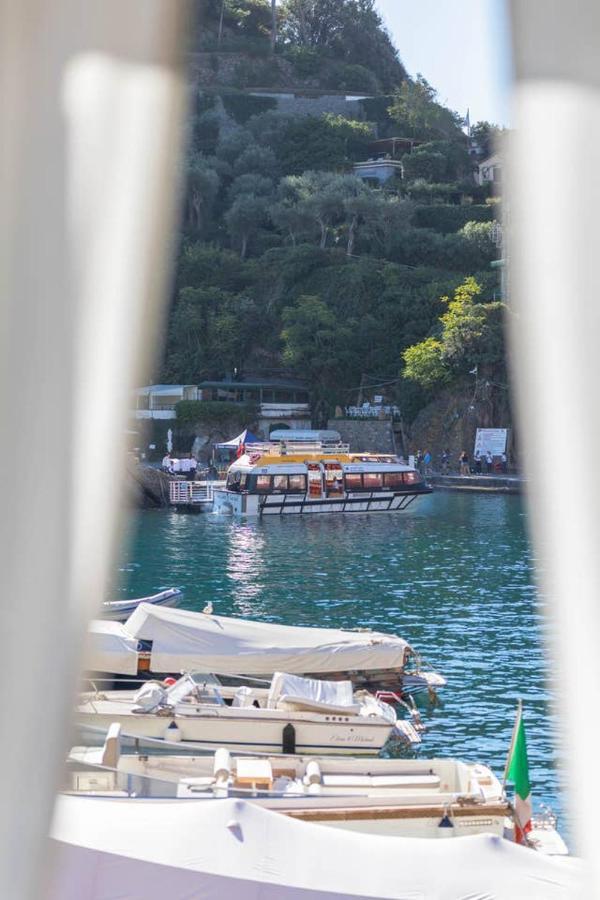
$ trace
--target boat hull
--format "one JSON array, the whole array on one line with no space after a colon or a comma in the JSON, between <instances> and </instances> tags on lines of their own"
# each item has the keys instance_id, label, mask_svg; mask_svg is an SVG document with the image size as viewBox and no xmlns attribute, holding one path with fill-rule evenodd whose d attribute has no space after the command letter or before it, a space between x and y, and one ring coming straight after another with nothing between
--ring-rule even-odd
<instances>
[{"instance_id":1,"label":"boat hull","mask_svg":"<svg viewBox=\"0 0 600 900\"><path fill-rule=\"evenodd\" d=\"M240 715L240 710L224 707L191 716L166 716L150 714L136 714L110 709L103 710L103 704L95 702L96 712L80 708L77 713L78 724L107 730L114 723L119 723L126 734L143 737L194 742L209 746L256 752L282 752L285 748L284 728L291 723L295 731L295 752L306 754L343 754L371 756L376 755L386 743L393 729L387 722L352 722L334 721L345 717L334 716L320 720L290 716L274 711L274 715L263 716ZM174 721L177 729L170 727Z\"/></svg>"},{"instance_id":2,"label":"boat hull","mask_svg":"<svg viewBox=\"0 0 600 900\"><path fill-rule=\"evenodd\" d=\"M214 491L213 512L219 514L255 517L275 515L317 515L335 513L397 512L407 509L417 497L431 493L431 489L426 484L408 492L379 491L368 494L360 493L350 493L334 498L312 498L308 495L281 494L261 495L243 493L222 489Z\"/></svg>"},{"instance_id":3,"label":"boat hull","mask_svg":"<svg viewBox=\"0 0 600 900\"><path fill-rule=\"evenodd\" d=\"M122 601L104 602L102 609L102 618L114 621L125 622L129 617L138 607L141 603L148 603L155 607L174 607L180 604L183 599L183 591L173 588L148 597L140 598L129 601Z\"/></svg>"}]
</instances>

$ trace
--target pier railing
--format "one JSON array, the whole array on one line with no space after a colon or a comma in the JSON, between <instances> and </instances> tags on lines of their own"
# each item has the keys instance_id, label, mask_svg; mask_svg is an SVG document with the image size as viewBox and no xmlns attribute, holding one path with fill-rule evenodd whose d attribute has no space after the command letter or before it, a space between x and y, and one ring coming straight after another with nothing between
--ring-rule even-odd
<instances>
[{"instance_id":1,"label":"pier railing","mask_svg":"<svg viewBox=\"0 0 600 900\"><path fill-rule=\"evenodd\" d=\"M226 482L220 481L184 481L175 480L170 482L169 489L169 497L171 505L176 505L199 506L205 504L212 504L214 497L214 489L223 487Z\"/></svg>"}]
</instances>

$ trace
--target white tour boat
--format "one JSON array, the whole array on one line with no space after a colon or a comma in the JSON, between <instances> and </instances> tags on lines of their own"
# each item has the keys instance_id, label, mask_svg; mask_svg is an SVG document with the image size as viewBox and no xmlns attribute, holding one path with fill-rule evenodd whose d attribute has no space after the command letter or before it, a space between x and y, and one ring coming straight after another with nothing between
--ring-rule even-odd
<instances>
[{"instance_id":1,"label":"white tour boat","mask_svg":"<svg viewBox=\"0 0 600 900\"><path fill-rule=\"evenodd\" d=\"M394 455L371 453L349 453L349 447L338 440L322 440L319 432L294 432L289 430L281 440L253 444L241 448L242 454L229 468L225 487L214 491L213 513L245 516L361 512L384 512L404 510L418 497L432 491L417 470L400 462Z\"/></svg>"},{"instance_id":2,"label":"white tour boat","mask_svg":"<svg viewBox=\"0 0 600 900\"><path fill-rule=\"evenodd\" d=\"M376 755L396 730L397 717L393 708L365 691L354 692L351 683L318 681L276 672L269 688L224 686L213 676L186 674L169 687L157 682L147 682L137 691L88 692L81 697L75 712L78 725L106 729L117 721L128 734L177 741L191 741L214 746L265 752L338 753L368 755Z\"/></svg>"}]
</instances>

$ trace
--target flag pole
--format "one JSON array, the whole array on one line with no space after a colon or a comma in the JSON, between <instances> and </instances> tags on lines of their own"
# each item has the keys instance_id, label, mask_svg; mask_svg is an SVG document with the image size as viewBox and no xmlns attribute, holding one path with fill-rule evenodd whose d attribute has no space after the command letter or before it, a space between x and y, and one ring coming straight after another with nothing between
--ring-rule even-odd
<instances>
[{"instance_id":1,"label":"flag pole","mask_svg":"<svg viewBox=\"0 0 600 900\"><path fill-rule=\"evenodd\" d=\"M522 699L518 699L517 708L508 755L506 760L502 784L502 791L504 792L506 787L508 771L510 766L515 744L517 734L522 715Z\"/></svg>"}]
</instances>

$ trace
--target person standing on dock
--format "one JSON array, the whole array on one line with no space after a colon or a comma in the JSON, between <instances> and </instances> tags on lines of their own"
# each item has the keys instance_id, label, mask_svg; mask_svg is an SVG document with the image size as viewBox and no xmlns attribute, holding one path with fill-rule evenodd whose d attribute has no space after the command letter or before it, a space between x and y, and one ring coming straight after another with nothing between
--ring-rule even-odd
<instances>
[{"instance_id":1,"label":"person standing on dock","mask_svg":"<svg viewBox=\"0 0 600 900\"><path fill-rule=\"evenodd\" d=\"M460 467L460 476L468 476L470 473L469 462L469 458L467 453L464 449L459 457Z\"/></svg>"},{"instance_id":2,"label":"person standing on dock","mask_svg":"<svg viewBox=\"0 0 600 900\"><path fill-rule=\"evenodd\" d=\"M507 474L507 456L505 452L504 451L501 455L501 467L503 474Z\"/></svg>"},{"instance_id":3,"label":"person standing on dock","mask_svg":"<svg viewBox=\"0 0 600 900\"><path fill-rule=\"evenodd\" d=\"M440 458L441 460L441 470L442 474L448 474L449 463L450 457L450 451L446 448L442 453Z\"/></svg>"},{"instance_id":4,"label":"person standing on dock","mask_svg":"<svg viewBox=\"0 0 600 900\"><path fill-rule=\"evenodd\" d=\"M491 453L488 449L485 459L485 464L486 468L485 470L485 474L491 474L493 470L493 458Z\"/></svg>"},{"instance_id":5,"label":"person standing on dock","mask_svg":"<svg viewBox=\"0 0 600 900\"><path fill-rule=\"evenodd\" d=\"M482 474L482 462L480 452L477 450L475 453L474 458L475 474L480 475Z\"/></svg>"},{"instance_id":6,"label":"person standing on dock","mask_svg":"<svg viewBox=\"0 0 600 900\"><path fill-rule=\"evenodd\" d=\"M432 460L432 456L428 449L426 450L423 457L424 470L424 474L429 475L432 473L431 464Z\"/></svg>"}]
</instances>

